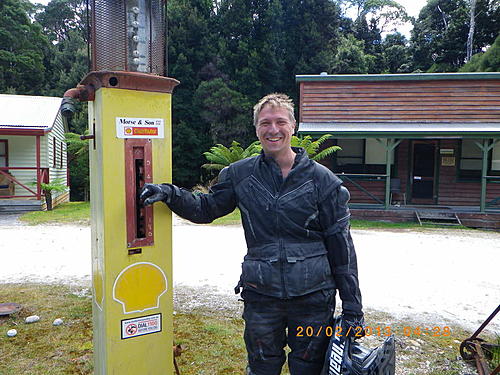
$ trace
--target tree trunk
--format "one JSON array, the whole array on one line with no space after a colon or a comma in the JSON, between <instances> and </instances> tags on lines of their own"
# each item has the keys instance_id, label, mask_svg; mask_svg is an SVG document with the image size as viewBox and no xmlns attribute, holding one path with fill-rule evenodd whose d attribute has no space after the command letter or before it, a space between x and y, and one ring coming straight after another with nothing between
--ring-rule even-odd
<instances>
[{"instance_id":1,"label":"tree trunk","mask_svg":"<svg viewBox=\"0 0 500 375\"><path fill-rule=\"evenodd\" d=\"M475 27L475 15L476 1L478 0L470 0L470 24L467 42L467 53L466 62L469 62L472 56L473 44L473 39Z\"/></svg>"},{"instance_id":2,"label":"tree trunk","mask_svg":"<svg viewBox=\"0 0 500 375\"><path fill-rule=\"evenodd\" d=\"M47 209L47 211L51 211L53 207L52 206L52 195L50 191L45 191L45 198Z\"/></svg>"}]
</instances>

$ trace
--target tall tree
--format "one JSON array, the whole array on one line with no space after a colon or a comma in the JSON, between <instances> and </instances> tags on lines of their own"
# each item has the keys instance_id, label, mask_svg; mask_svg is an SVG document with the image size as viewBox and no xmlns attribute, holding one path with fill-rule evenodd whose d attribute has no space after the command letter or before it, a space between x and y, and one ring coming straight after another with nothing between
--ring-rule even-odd
<instances>
[{"instance_id":1,"label":"tall tree","mask_svg":"<svg viewBox=\"0 0 500 375\"><path fill-rule=\"evenodd\" d=\"M414 25L411 40L415 67L421 71L456 71L464 64L467 58L467 41L470 33L471 23L471 17L470 0L428 0L427 5L423 7ZM493 43L498 34L500 18L500 8L497 0L477 0L473 22L475 22L474 35L471 45L471 53L475 54Z\"/></svg>"},{"instance_id":2,"label":"tall tree","mask_svg":"<svg viewBox=\"0 0 500 375\"><path fill-rule=\"evenodd\" d=\"M500 34L499 34L492 46L488 48L486 52L481 52L473 55L471 59L468 63L461 67L460 72L500 72Z\"/></svg>"},{"instance_id":3,"label":"tall tree","mask_svg":"<svg viewBox=\"0 0 500 375\"><path fill-rule=\"evenodd\" d=\"M36 23L32 22L28 15L33 9L30 3L25 0L1 0L0 5L0 92L6 92L22 94L35 94L40 95L45 82L45 73L44 58L48 56L49 44L47 38L43 35L41 27Z\"/></svg>"},{"instance_id":4,"label":"tall tree","mask_svg":"<svg viewBox=\"0 0 500 375\"><path fill-rule=\"evenodd\" d=\"M382 43L383 57L384 57L385 73L407 73L411 72L412 67L411 54L406 37L398 32L393 34L388 34Z\"/></svg>"},{"instance_id":5,"label":"tall tree","mask_svg":"<svg viewBox=\"0 0 500 375\"><path fill-rule=\"evenodd\" d=\"M221 74L217 68L216 40L214 36L214 10L211 0L171 0L167 2L168 12L168 53L169 59L168 74L181 82L174 92L173 99L173 174L174 182L183 186L192 186L199 181L199 168L204 162L202 153L210 147L209 124L201 118L200 113L194 102L194 95L200 83L205 79L210 79Z\"/></svg>"},{"instance_id":6,"label":"tall tree","mask_svg":"<svg viewBox=\"0 0 500 375\"><path fill-rule=\"evenodd\" d=\"M345 9L354 8L356 13L356 21L365 21L374 23L377 29L384 32L391 31L395 31L394 29L390 30L389 29L410 20L405 8L398 1L392 0L341 0L340 2Z\"/></svg>"},{"instance_id":7,"label":"tall tree","mask_svg":"<svg viewBox=\"0 0 500 375\"><path fill-rule=\"evenodd\" d=\"M368 55L364 52L364 41L358 40L352 34L348 34L346 37L342 37L341 42L338 48L331 67L330 71L335 74L365 74L369 72L372 56Z\"/></svg>"},{"instance_id":8,"label":"tall tree","mask_svg":"<svg viewBox=\"0 0 500 375\"><path fill-rule=\"evenodd\" d=\"M212 144L220 143L226 145L230 145L233 141L237 139L246 145L255 136L252 134L253 128L251 117L251 102L242 94L228 87L220 77L212 80L203 82L200 84L195 94L194 103L199 110L202 119L210 124L210 133Z\"/></svg>"}]
</instances>

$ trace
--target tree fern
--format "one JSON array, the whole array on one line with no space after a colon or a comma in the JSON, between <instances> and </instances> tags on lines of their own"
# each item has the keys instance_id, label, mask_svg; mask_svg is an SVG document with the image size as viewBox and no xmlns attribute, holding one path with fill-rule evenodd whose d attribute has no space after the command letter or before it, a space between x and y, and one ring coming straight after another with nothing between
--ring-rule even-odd
<instances>
[{"instance_id":1,"label":"tree fern","mask_svg":"<svg viewBox=\"0 0 500 375\"><path fill-rule=\"evenodd\" d=\"M225 167L239 160L245 159L245 158L257 155L260 153L261 147L258 141L252 143L244 150L237 141L233 141L229 148L221 144L211 147L210 151L206 152L203 154L210 163L204 164L201 167L210 170L221 170Z\"/></svg>"}]
</instances>

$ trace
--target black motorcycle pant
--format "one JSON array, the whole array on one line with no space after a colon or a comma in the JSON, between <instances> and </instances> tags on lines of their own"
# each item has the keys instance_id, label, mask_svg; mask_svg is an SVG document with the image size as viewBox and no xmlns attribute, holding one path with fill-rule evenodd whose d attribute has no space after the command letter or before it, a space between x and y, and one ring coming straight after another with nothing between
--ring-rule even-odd
<instances>
[{"instance_id":1,"label":"black motorcycle pant","mask_svg":"<svg viewBox=\"0 0 500 375\"><path fill-rule=\"evenodd\" d=\"M319 375L323 366L325 353L331 336L333 316L335 305L335 289L330 290L322 290L303 296L286 299L281 299L263 295L247 290L243 291L241 295L244 300L244 308L243 317L245 321L245 327L244 338L248 354L249 374L254 375L279 375L286 358L284 348L287 344L291 350L288 356L288 364L291 375Z\"/></svg>"}]
</instances>

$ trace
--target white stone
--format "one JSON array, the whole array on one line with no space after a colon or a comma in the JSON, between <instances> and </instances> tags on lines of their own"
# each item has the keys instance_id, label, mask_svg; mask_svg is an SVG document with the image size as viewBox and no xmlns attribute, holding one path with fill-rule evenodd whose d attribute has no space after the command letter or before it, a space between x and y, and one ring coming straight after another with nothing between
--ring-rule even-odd
<instances>
[{"instance_id":1,"label":"white stone","mask_svg":"<svg viewBox=\"0 0 500 375\"><path fill-rule=\"evenodd\" d=\"M10 337L15 337L17 334L17 330L15 329L11 329L7 331L7 336Z\"/></svg>"},{"instance_id":2,"label":"white stone","mask_svg":"<svg viewBox=\"0 0 500 375\"><path fill-rule=\"evenodd\" d=\"M25 320L25 322L29 324L32 323L38 322L40 319L40 317L36 315L32 315L34 316L28 316Z\"/></svg>"},{"instance_id":3,"label":"white stone","mask_svg":"<svg viewBox=\"0 0 500 375\"><path fill-rule=\"evenodd\" d=\"M54 320L53 324L54 326L58 326L63 324L63 320L59 318L58 318Z\"/></svg>"}]
</instances>

